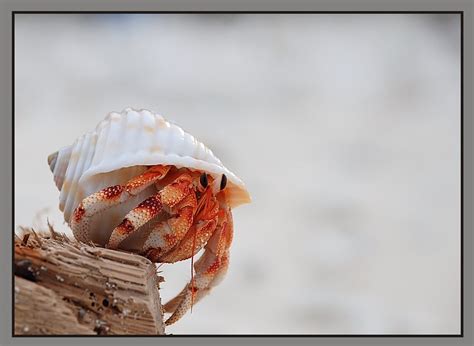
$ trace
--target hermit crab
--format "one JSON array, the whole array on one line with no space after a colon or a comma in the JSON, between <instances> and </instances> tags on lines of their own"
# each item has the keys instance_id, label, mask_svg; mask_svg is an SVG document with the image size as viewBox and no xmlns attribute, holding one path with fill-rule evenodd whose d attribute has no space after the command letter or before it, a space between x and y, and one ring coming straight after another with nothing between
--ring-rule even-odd
<instances>
[{"instance_id":1,"label":"hermit crab","mask_svg":"<svg viewBox=\"0 0 474 346\"><path fill-rule=\"evenodd\" d=\"M149 111L128 108L120 113L111 112L91 131L78 138L72 145L62 148L48 157L48 163L53 174L56 185L60 191L60 208L75 237L81 241L94 243L108 248L137 252L157 263L172 263L191 258L203 248L203 254L195 264L191 280L177 296L164 305L164 310L172 315L166 321L167 326L180 319L188 310L221 281L227 270L229 262L229 250L233 236L233 223L231 209L250 201L250 196L243 182L223 165L210 149L176 125Z\"/></svg>"}]
</instances>

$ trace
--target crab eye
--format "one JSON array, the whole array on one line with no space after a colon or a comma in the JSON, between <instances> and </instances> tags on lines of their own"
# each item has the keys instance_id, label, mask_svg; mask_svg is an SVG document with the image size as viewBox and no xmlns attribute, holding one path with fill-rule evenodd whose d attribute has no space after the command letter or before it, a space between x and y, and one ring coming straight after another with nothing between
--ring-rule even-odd
<instances>
[{"instance_id":1,"label":"crab eye","mask_svg":"<svg viewBox=\"0 0 474 346\"><path fill-rule=\"evenodd\" d=\"M225 174L223 174L222 177L220 185L220 190L223 190L226 186L227 182L227 178Z\"/></svg>"},{"instance_id":2,"label":"crab eye","mask_svg":"<svg viewBox=\"0 0 474 346\"><path fill-rule=\"evenodd\" d=\"M203 188L206 188L208 185L208 180L207 175L206 173L202 173L200 177L200 183Z\"/></svg>"}]
</instances>

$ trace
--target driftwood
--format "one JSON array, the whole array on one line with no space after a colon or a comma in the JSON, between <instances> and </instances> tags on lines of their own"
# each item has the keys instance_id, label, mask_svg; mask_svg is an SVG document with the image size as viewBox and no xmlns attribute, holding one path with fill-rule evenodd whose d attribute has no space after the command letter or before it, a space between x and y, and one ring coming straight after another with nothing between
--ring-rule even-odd
<instances>
[{"instance_id":1,"label":"driftwood","mask_svg":"<svg viewBox=\"0 0 474 346\"><path fill-rule=\"evenodd\" d=\"M67 335L100 334L132 334L137 335L164 334L163 313L159 293L159 283L163 280L157 273L155 265L145 258L134 254L101 248L77 242L55 232L50 227L51 235L37 234L30 230L15 240L14 268L15 274L14 312L15 316L15 335L30 334Z\"/></svg>"}]
</instances>

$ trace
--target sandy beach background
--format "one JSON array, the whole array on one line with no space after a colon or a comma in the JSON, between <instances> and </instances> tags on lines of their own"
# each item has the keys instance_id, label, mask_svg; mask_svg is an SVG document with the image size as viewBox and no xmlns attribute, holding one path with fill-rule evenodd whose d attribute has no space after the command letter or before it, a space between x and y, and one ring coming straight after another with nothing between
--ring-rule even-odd
<instances>
[{"instance_id":1,"label":"sandy beach background","mask_svg":"<svg viewBox=\"0 0 474 346\"><path fill-rule=\"evenodd\" d=\"M171 333L459 333L460 315L460 17L453 15L167 15L16 15L15 40L15 225L44 225L47 216L59 231L69 232L58 209L58 193L47 164L47 156L92 128L109 112L129 107L144 108L160 113L206 143L229 169L245 180L254 202L234 210L235 236L231 254L231 265L225 280L189 314L167 330ZM164 301L176 294L189 279L190 261L160 267L166 279L161 291Z\"/></svg>"}]
</instances>

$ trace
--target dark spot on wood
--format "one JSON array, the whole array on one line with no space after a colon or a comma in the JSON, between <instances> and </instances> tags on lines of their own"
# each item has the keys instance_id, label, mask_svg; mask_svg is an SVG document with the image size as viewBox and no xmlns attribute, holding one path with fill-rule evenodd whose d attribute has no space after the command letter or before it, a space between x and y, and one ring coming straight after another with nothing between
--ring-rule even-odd
<instances>
[{"instance_id":1,"label":"dark spot on wood","mask_svg":"<svg viewBox=\"0 0 474 346\"><path fill-rule=\"evenodd\" d=\"M95 332L99 335L106 335L110 328L108 326L104 325L100 324L102 325L97 326L94 328L94 332Z\"/></svg>"},{"instance_id":2,"label":"dark spot on wood","mask_svg":"<svg viewBox=\"0 0 474 346\"><path fill-rule=\"evenodd\" d=\"M109 306L109 302L108 299L104 298L102 302L102 304L104 307L108 307Z\"/></svg>"},{"instance_id":3,"label":"dark spot on wood","mask_svg":"<svg viewBox=\"0 0 474 346\"><path fill-rule=\"evenodd\" d=\"M26 259L22 259L14 263L14 275L19 276L25 279L30 281L35 282L37 281L36 277L35 272L32 267L32 263L31 261Z\"/></svg>"},{"instance_id":4,"label":"dark spot on wood","mask_svg":"<svg viewBox=\"0 0 474 346\"><path fill-rule=\"evenodd\" d=\"M26 246L29 238L30 236L30 234L28 233L26 234L25 234L22 240L21 246L22 244L22 246Z\"/></svg>"}]
</instances>

